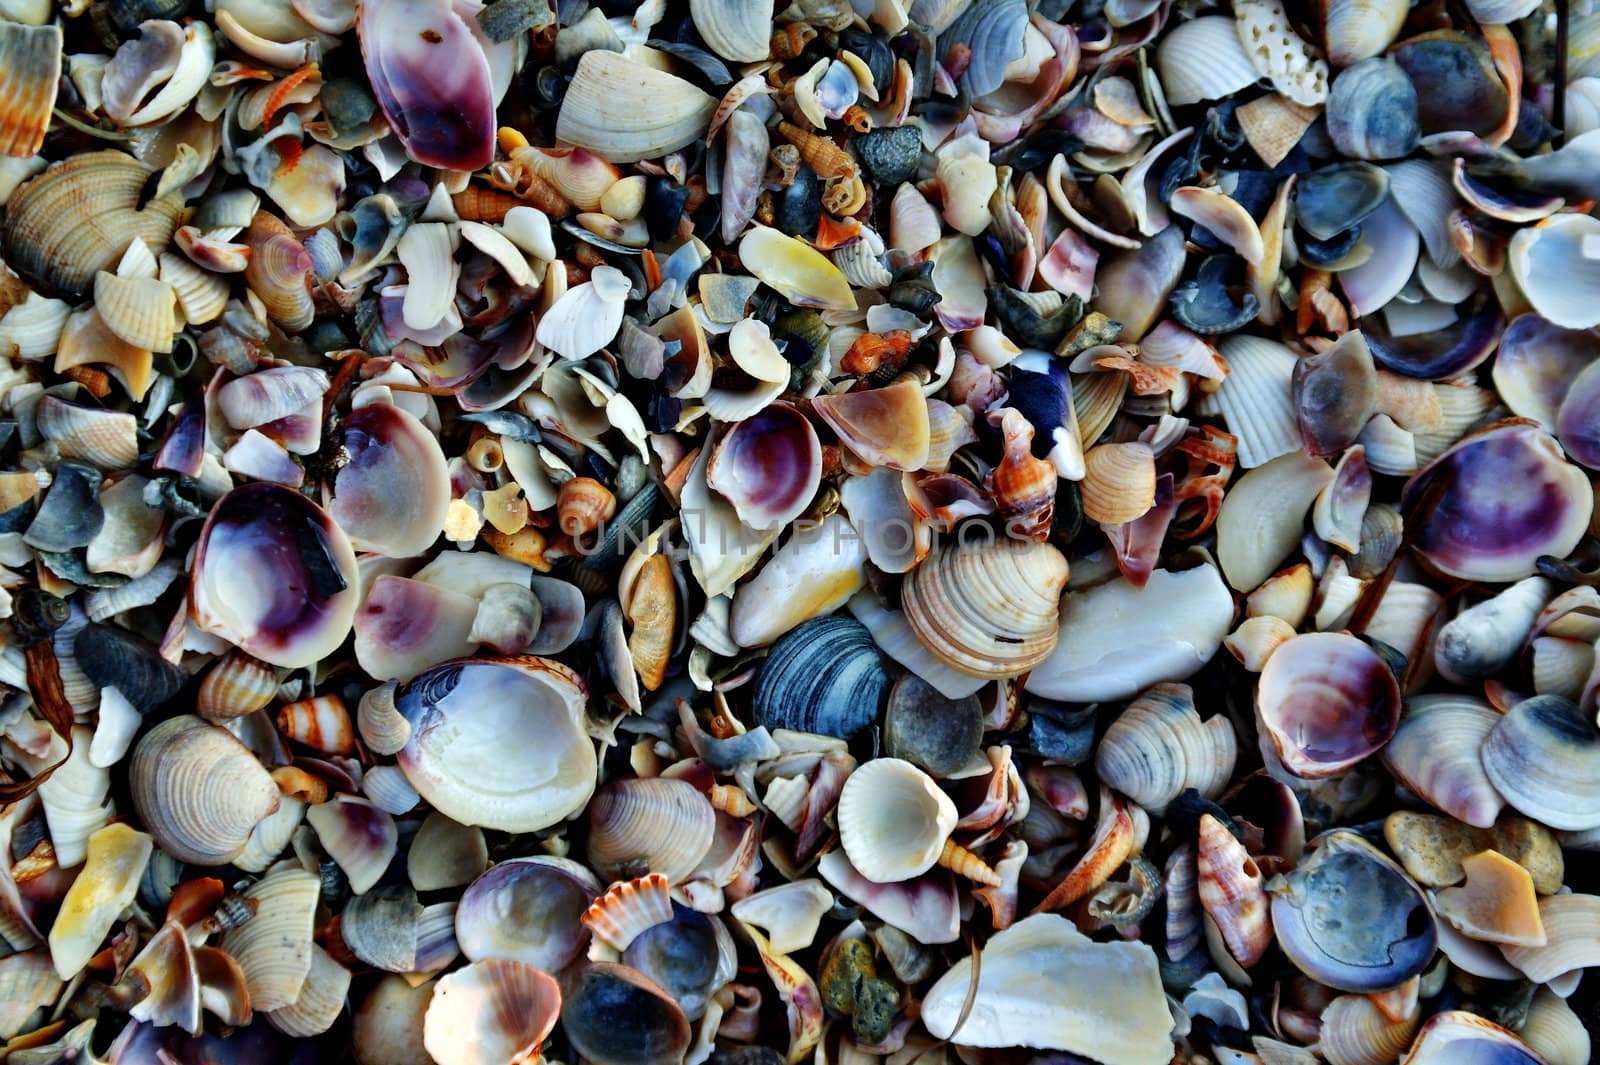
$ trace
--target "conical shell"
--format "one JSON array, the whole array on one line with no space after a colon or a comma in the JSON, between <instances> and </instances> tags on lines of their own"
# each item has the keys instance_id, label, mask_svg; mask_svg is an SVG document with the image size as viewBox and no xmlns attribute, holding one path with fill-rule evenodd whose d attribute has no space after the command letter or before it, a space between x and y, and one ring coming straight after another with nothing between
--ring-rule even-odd
<instances>
[{"instance_id":1,"label":"conical shell","mask_svg":"<svg viewBox=\"0 0 1600 1065\"><path fill-rule=\"evenodd\" d=\"M278 808L279 789L254 755L229 733L194 716L182 715L161 722L141 739L130 757L129 784L135 808L164 851L182 860L203 865L220 865L230 861L241 852L255 824Z\"/></svg>"},{"instance_id":2,"label":"conical shell","mask_svg":"<svg viewBox=\"0 0 1600 1065\"><path fill-rule=\"evenodd\" d=\"M86 295L97 272L113 268L133 239L141 239L155 255L165 250L176 226L182 203L166 195L144 202L144 192L152 170L121 151L101 151L75 155L54 165L16 190L7 203L5 226L5 261L18 271L51 287L78 296Z\"/></svg>"},{"instance_id":3,"label":"conical shell","mask_svg":"<svg viewBox=\"0 0 1600 1065\"><path fill-rule=\"evenodd\" d=\"M1057 645L1059 601L1068 576L1068 562L1054 546L1014 540L973 540L938 547L905 579L902 594L906 622L930 654L949 667L970 676L996 679L1018 675L1041 663Z\"/></svg>"},{"instance_id":4,"label":"conical shell","mask_svg":"<svg viewBox=\"0 0 1600 1065\"><path fill-rule=\"evenodd\" d=\"M593 50L584 53L563 98L557 122L556 136L561 142L585 148L614 163L629 163L668 154L704 136L717 101L691 84L666 72L635 62L611 51Z\"/></svg>"},{"instance_id":5,"label":"conical shell","mask_svg":"<svg viewBox=\"0 0 1600 1065\"><path fill-rule=\"evenodd\" d=\"M854 868L874 883L893 883L917 877L936 865L959 816L954 804L929 775L910 763L898 758L879 758L866 763L849 776L841 793L836 814L841 842Z\"/></svg>"},{"instance_id":6,"label":"conical shell","mask_svg":"<svg viewBox=\"0 0 1600 1065\"><path fill-rule=\"evenodd\" d=\"M280 732L288 739L324 753L349 755L355 751L355 734L349 715L342 699L336 695L325 695L288 704L280 708L277 714L277 721Z\"/></svg>"},{"instance_id":7,"label":"conical shell","mask_svg":"<svg viewBox=\"0 0 1600 1065\"><path fill-rule=\"evenodd\" d=\"M674 881L684 879L697 867L712 845L716 812L704 795L687 781L665 778L614 780L596 791L588 809L590 826L588 862L603 875L614 879L650 871L661 872Z\"/></svg>"},{"instance_id":8,"label":"conical shell","mask_svg":"<svg viewBox=\"0 0 1600 1065\"><path fill-rule=\"evenodd\" d=\"M1200 817L1197 858L1199 899L1207 914L1215 923L1231 955L1243 967L1247 968L1259 961L1272 940L1272 930L1263 875L1244 847L1226 827L1208 813Z\"/></svg>"},{"instance_id":9,"label":"conical shell","mask_svg":"<svg viewBox=\"0 0 1600 1065\"><path fill-rule=\"evenodd\" d=\"M1206 798L1216 798L1230 779L1238 751L1232 726L1223 714L1203 721L1195 709L1192 690L1186 685L1165 683L1149 688L1111 723L1096 752L1096 769L1102 781L1157 815L1187 788L1193 788Z\"/></svg>"}]
</instances>

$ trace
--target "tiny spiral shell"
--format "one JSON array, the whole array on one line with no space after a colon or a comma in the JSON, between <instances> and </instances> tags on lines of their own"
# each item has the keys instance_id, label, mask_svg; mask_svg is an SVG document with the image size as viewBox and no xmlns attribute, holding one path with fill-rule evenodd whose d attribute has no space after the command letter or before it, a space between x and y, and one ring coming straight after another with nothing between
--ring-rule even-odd
<instances>
[{"instance_id":1,"label":"tiny spiral shell","mask_svg":"<svg viewBox=\"0 0 1600 1065\"><path fill-rule=\"evenodd\" d=\"M592 533L615 514L617 505L616 497L608 488L592 478L576 477L563 484L559 490L557 505L559 525L564 534L575 537Z\"/></svg>"}]
</instances>

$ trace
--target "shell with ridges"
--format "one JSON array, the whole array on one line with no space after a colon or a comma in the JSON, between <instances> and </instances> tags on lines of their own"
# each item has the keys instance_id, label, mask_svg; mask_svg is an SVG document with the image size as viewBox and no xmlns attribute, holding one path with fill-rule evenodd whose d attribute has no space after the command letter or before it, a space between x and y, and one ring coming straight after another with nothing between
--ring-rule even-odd
<instances>
[{"instance_id":1,"label":"shell with ridges","mask_svg":"<svg viewBox=\"0 0 1600 1065\"><path fill-rule=\"evenodd\" d=\"M243 969L252 1007L266 1012L290 1006L298 999L312 968L315 945L312 936L321 883L317 876L295 867L282 867L264 876L241 893L259 904L254 918L225 933L219 945L239 962Z\"/></svg>"},{"instance_id":2,"label":"shell with ridges","mask_svg":"<svg viewBox=\"0 0 1600 1065\"><path fill-rule=\"evenodd\" d=\"M556 130L559 141L587 149L614 163L629 163L674 151L705 135L716 101L691 84L665 72L625 58L620 54L601 50L585 51L562 100Z\"/></svg>"},{"instance_id":3,"label":"shell with ridges","mask_svg":"<svg viewBox=\"0 0 1600 1065\"><path fill-rule=\"evenodd\" d=\"M588 808L590 828L588 855L590 864L605 876L617 877L631 870L662 872L672 881L684 880L696 869L713 843L716 812L706 797L687 781L665 778L614 780L597 790Z\"/></svg>"},{"instance_id":4,"label":"shell with ridges","mask_svg":"<svg viewBox=\"0 0 1600 1065\"><path fill-rule=\"evenodd\" d=\"M874 883L895 883L924 874L938 862L945 843L960 817L953 802L926 773L910 763L898 758L877 758L862 765L848 778L840 795L837 815L841 842L854 868Z\"/></svg>"},{"instance_id":5,"label":"shell with ridges","mask_svg":"<svg viewBox=\"0 0 1600 1065\"><path fill-rule=\"evenodd\" d=\"M1232 726L1223 714L1202 721L1195 709L1192 690L1185 684L1161 683L1145 691L1113 720L1096 750L1095 764L1101 780L1157 815L1186 788L1193 788L1206 798L1215 798L1230 780L1238 748Z\"/></svg>"},{"instance_id":6,"label":"shell with ridges","mask_svg":"<svg viewBox=\"0 0 1600 1065\"><path fill-rule=\"evenodd\" d=\"M231 861L243 849L255 824L279 807L278 786L249 750L229 733L194 716L182 715L165 720L141 737L130 758L129 783L135 809L163 849L181 860L203 865L220 865Z\"/></svg>"},{"instance_id":7,"label":"shell with ridges","mask_svg":"<svg viewBox=\"0 0 1600 1065\"><path fill-rule=\"evenodd\" d=\"M580 919L583 925L597 938L618 951L623 951L640 935L648 929L673 920L673 910L668 880L664 873L652 872L641 878L615 883L589 906Z\"/></svg>"},{"instance_id":8,"label":"shell with ridges","mask_svg":"<svg viewBox=\"0 0 1600 1065\"><path fill-rule=\"evenodd\" d=\"M438 1065L509 1065L535 1056L559 1017L562 995L555 978L523 962L504 960L477 961L438 980L423 1019L423 1040L429 1054Z\"/></svg>"},{"instance_id":9,"label":"shell with ridges","mask_svg":"<svg viewBox=\"0 0 1600 1065\"><path fill-rule=\"evenodd\" d=\"M1241 44L1233 18L1210 14L1174 26L1156 49L1155 62L1168 103L1177 106L1225 98L1256 81L1259 75Z\"/></svg>"}]
</instances>

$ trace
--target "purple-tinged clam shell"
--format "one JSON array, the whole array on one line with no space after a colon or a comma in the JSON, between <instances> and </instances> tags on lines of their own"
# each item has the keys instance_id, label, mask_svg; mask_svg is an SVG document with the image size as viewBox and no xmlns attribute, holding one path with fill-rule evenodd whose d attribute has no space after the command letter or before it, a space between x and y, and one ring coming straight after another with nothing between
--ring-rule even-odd
<instances>
[{"instance_id":1,"label":"purple-tinged clam shell","mask_svg":"<svg viewBox=\"0 0 1600 1065\"><path fill-rule=\"evenodd\" d=\"M234 489L216 503L206 521L195 553L188 600L191 619L202 630L222 637L253 656L274 665L293 668L309 665L335 651L350 632L359 598L355 554L344 532L321 508L298 493L274 484L258 483Z\"/></svg>"},{"instance_id":2,"label":"purple-tinged clam shell","mask_svg":"<svg viewBox=\"0 0 1600 1065\"><path fill-rule=\"evenodd\" d=\"M1338 453L1354 442L1375 410L1377 402L1377 378L1372 355L1359 329L1347 333L1326 351L1301 358L1295 365L1292 378L1292 395L1300 434L1309 454L1322 457Z\"/></svg>"},{"instance_id":3,"label":"purple-tinged clam shell","mask_svg":"<svg viewBox=\"0 0 1600 1065\"><path fill-rule=\"evenodd\" d=\"M809 421L797 409L786 403L776 402L735 424L717 443L706 469L707 484L730 501L743 524L758 530L783 528L808 506L820 482L822 459L820 442Z\"/></svg>"},{"instance_id":4,"label":"purple-tinged clam shell","mask_svg":"<svg viewBox=\"0 0 1600 1065\"><path fill-rule=\"evenodd\" d=\"M1493 381L1502 400L1516 415L1537 421L1548 430L1560 431L1556 426L1558 412L1582 372L1600 357L1600 336L1592 330L1567 329L1556 325L1532 312L1516 318L1505 328L1492 370ZM1570 454L1574 449L1563 440Z\"/></svg>"},{"instance_id":5,"label":"purple-tinged clam shell","mask_svg":"<svg viewBox=\"0 0 1600 1065\"><path fill-rule=\"evenodd\" d=\"M1362 321L1363 331L1374 359L1381 367L1406 376L1429 380L1436 380L1458 376L1476 367L1493 354L1501 338L1503 320L1498 310L1490 306L1442 329L1400 337L1392 336L1382 323L1382 316L1369 316Z\"/></svg>"},{"instance_id":6,"label":"purple-tinged clam shell","mask_svg":"<svg viewBox=\"0 0 1600 1065\"><path fill-rule=\"evenodd\" d=\"M511 832L532 832L556 824L584 807L593 792L596 774L595 747L583 731L582 718L587 692L580 678L565 666L548 659L526 656L503 659L462 659L427 670L397 692L396 708L413 726L410 737L396 760L417 792L436 809L460 823Z\"/></svg>"},{"instance_id":7,"label":"purple-tinged clam shell","mask_svg":"<svg viewBox=\"0 0 1600 1065\"><path fill-rule=\"evenodd\" d=\"M1423 1027L1401 1065L1540 1065L1545 1060L1509 1031L1475 1014L1462 1010L1451 1010L1434 1015Z\"/></svg>"},{"instance_id":8,"label":"purple-tinged clam shell","mask_svg":"<svg viewBox=\"0 0 1600 1065\"><path fill-rule=\"evenodd\" d=\"M366 70L379 105L410 158L426 166L459 171L480 170L492 161L495 148L495 103L489 61L475 32L449 0L369 0L358 5L357 29Z\"/></svg>"},{"instance_id":9,"label":"purple-tinged clam shell","mask_svg":"<svg viewBox=\"0 0 1600 1065\"><path fill-rule=\"evenodd\" d=\"M586 867L571 859L540 856L498 862L476 879L463 894L455 916L455 935L464 955L472 961L495 958L521 961L553 973L581 958L590 940L590 932L578 919L604 887Z\"/></svg>"},{"instance_id":10,"label":"purple-tinged clam shell","mask_svg":"<svg viewBox=\"0 0 1600 1065\"><path fill-rule=\"evenodd\" d=\"M1395 988L1420 972L1433 960L1438 938L1434 919L1421 892L1400 867L1353 832L1340 829L1323 835L1311 856L1270 888L1272 921L1279 946L1298 969L1319 982L1341 990L1366 994Z\"/></svg>"},{"instance_id":11,"label":"purple-tinged clam shell","mask_svg":"<svg viewBox=\"0 0 1600 1065\"><path fill-rule=\"evenodd\" d=\"M1562 400L1555 421L1555 429L1558 440L1572 459L1591 469L1600 469L1600 360L1591 363L1571 381Z\"/></svg>"},{"instance_id":12,"label":"purple-tinged clam shell","mask_svg":"<svg viewBox=\"0 0 1600 1065\"><path fill-rule=\"evenodd\" d=\"M1574 549L1587 529L1594 503L1594 493L1583 471L1565 461L1560 446L1534 422L1507 418L1461 440L1417 474L1406 484L1401 501L1406 508L1417 508L1416 546L1427 561L1445 574L1473 581L1508 582L1530 576L1540 555L1564 557Z\"/></svg>"},{"instance_id":13,"label":"purple-tinged clam shell","mask_svg":"<svg viewBox=\"0 0 1600 1065\"><path fill-rule=\"evenodd\" d=\"M359 549L399 558L421 554L440 537L450 500L449 473L437 438L414 416L397 407L382 402L356 408L340 426L343 448L350 458L335 476L327 509Z\"/></svg>"},{"instance_id":14,"label":"purple-tinged clam shell","mask_svg":"<svg viewBox=\"0 0 1600 1065\"><path fill-rule=\"evenodd\" d=\"M1384 660L1359 639L1344 633L1307 633L1288 640L1272 654L1261 674L1255 705L1264 740L1269 740L1286 771L1308 780L1340 774L1379 750L1392 736L1399 723L1401 707L1398 683Z\"/></svg>"}]
</instances>

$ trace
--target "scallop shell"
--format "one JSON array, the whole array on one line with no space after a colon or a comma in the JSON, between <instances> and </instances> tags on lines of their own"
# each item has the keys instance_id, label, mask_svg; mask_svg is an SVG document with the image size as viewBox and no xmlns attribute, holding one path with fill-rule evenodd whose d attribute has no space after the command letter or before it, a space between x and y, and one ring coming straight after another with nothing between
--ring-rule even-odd
<instances>
[{"instance_id":1,"label":"scallop shell","mask_svg":"<svg viewBox=\"0 0 1600 1065\"><path fill-rule=\"evenodd\" d=\"M504 960L478 961L439 979L424 1016L423 1037L428 1053L438 1065L511 1065L535 1056L560 1015L562 995L555 978L523 962Z\"/></svg>"},{"instance_id":2,"label":"scallop shell","mask_svg":"<svg viewBox=\"0 0 1600 1065\"><path fill-rule=\"evenodd\" d=\"M1231 778L1238 746L1231 725L1223 714L1202 721L1195 709L1192 690L1185 684L1162 683L1149 688L1114 719L1096 750L1095 765L1101 780L1158 816L1187 788L1193 788L1204 798L1216 798Z\"/></svg>"},{"instance_id":3,"label":"scallop shell","mask_svg":"<svg viewBox=\"0 0 1600 1065\"><path fill-rule=\"evenodd\" d=\"M1302 446L1292 399L1292 380L1298 360L1283 344L1255 337L1233 334L1223 339L1218 349L1231 370L1218 389L1202 399L1198 409L1201 414L1218 414L1226 419L1230 432L1238 439L1239 463L1246 469L1256 468L1279 456L1295 451Z\"/></svg>"},{"instance_id":4,"label":"scallop shell","mask_svg":"<svg viewBox=\"0 0 1600 1065\"><path fill-rule=\"evenodd\" d=\"M595 937L618 951L625 951L630 944L648 929L672 921L673 906L667 877L663 873L655 872L634 880L615 883L584 912L581 921Z\"/></svg>"},{"instance_id":5,"label":"scallop shell","mask_svg":"<svg viewBox=\"0 0 1600 1065\"><path fill-rule=\"evenodd\" d=\"M177 327L175 312L175 291L171 285L158 279L122 277L101 270L95 275L94 296L96 309L109 330L120 339L134 347L157 352L171 352Z\"/></svg>"},{"instance_id":6,"label":"scallop shell","mask_svg":"<svg viewBox=\"0 0 1600 1065\"><path fill-rule=\"evenodd\" d=\"M590 830L587 853L590 865L604 875L615 879L631 870L661 872L674 882L685 878L696 869L712 845L716 812L703 794L686 781L664 778L614 780L596 791L588 807Z\"/></svg>"},{"instance_id":7,"label":"scallop shell","mask_svg":"<svg viewBox=\"0 0 1600 1065\"><path fill-rule=\"evenodd\" d=\"M31 26L8 20L0 28L0 99L6 102L0 113L0 155L16 158L29 158L39 152L50 125L62 71L63 38L60 26Z\"/></svg>"},{"instance_id":8,"label":"scallop shell","mask_svg":"<svg viewBox=\"0 0 1600 1065\"><path fill-rule=\"evenodd\" d=\"M134 807L163 850L182 860L202 865L222 865L239 856L256 824L279 807L278 786L249 750L229 733L194 716L182 715L165 720L142 737L130 756L129 781Z\"/></svg>"},{"instance_id":9,"label":"scallop shell","mask_svg":"<svg viewBox=\"0 0 1600 1065\"><path fill-rule=\"evenodd\" d=\"M906 621L923 646L945 665L969 676L997 679L1025 673L1045 660L1056 646L1060 623L1058 615L1060 597L1068 576L1067 560L1052 546L1023 541L983 539L946 545L937 549L907 577L902 592Z\"/></svg>"},{"instance_id":10,"label":"scallop shell","mask_svg":"<svg viewBox=\"0 0 1600 1065\"><path fill-rule=\"evenodd\" d=\"M555 134L561 142L585 148L614 163L630 163L671 153L704 136L717 101L689 83L663 71L624 58L621 54L602 50L585 51L563 97Z\"/></svg>"},{"instance_id":11,"label":"scallop shell","mask_svg":"<svg viewBox=\"0 0 1600 1065\"><path fill-rule=\"evenodd\" d=\"M893 883L911 879L934 868L959 817L954 803L925 772L899 758L878 758L861 765L846 781L838 801L837 816L841 842L854 868L874 883Z\"/></svg>"},{"instance_id":12,"label":"scallop shell","mask_svg":"<svg viewBox=\"0 0 1600 1065\"><path fill-rule=\"evenodd\" d=\"M159 278L170 286L186 321L196 325L204 325L222 317L231 292L229 282L222 276L202 269L183 256L168 252L159 257Z\"/></svg>"},{"instance_id":13,"label":"scallop shell","mask_svg":"<svg viewBox=\"0 0 1600 1065\"><path fill-rule=\"evenodd\" d=\"M1241 44L1233 19L1222 15L1210 15L1179 23L1168 32L1156 49L1155 63L1167 101L1175 107L1225 98L1257 81L1260 76Z\"/></svg>"}]
</instances>

